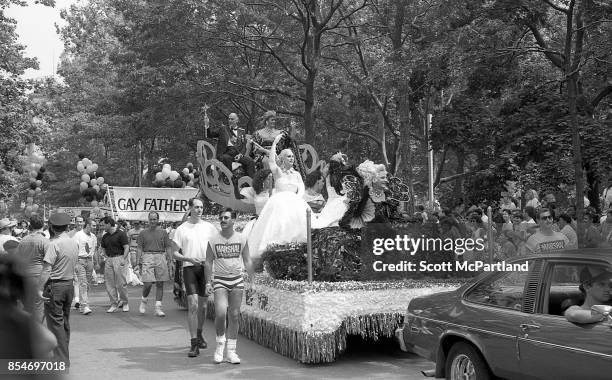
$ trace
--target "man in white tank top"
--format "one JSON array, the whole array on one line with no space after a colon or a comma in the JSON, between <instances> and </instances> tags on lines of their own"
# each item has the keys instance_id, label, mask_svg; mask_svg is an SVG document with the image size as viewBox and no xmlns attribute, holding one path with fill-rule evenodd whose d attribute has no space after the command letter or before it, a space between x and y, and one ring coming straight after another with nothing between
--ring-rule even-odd
<instances>
[{"instance_id":1,"label":"man in white tank top","mask_svg":"<svg viewBox=\"0 0 612 380\"><path fill-rule=\"evenodd\" d=\"M223 362L226 343L226 329L227 331L227 361L233 364L240 364L240 359L236 352L236 347L239 318L244 286L243 274L245 266L250 274L253 272L246 239L241 233L234 231L234 223L236 219L236 212L227 207L219 216L222 231L210 239L206 257L207 263L206 270L211 271L213 276L206 274L207 281L206 288L207 292L214 291L216 339L216 350L214 354L214 362L218 364Z\"/></svg>"}]
</instances>

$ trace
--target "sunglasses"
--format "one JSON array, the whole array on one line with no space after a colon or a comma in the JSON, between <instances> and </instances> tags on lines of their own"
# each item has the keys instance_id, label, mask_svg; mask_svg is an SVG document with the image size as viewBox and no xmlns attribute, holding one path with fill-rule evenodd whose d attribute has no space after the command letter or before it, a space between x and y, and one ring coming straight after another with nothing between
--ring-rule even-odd
<instances>
[{"instance_id":1,"label":"sunglasses","mask_svg":"<svg viewBox=\"0 0 612 380\"><path fill-rule=\"evenodd\" d=\"M230 220L231 218L231 216L220 216L219 219L222 220Z\"/></svg>"},{"instance_id":2,"label":"sunglasses","mask_svg":"<svg viewBox=\"0 0 612 380\"><path fill-rule=\"evenodd\" d=\"M544 215L546 216L541 216L541 219L544 220L552 220L554 219L552 215Z\"/></svg>"}]
</instances>

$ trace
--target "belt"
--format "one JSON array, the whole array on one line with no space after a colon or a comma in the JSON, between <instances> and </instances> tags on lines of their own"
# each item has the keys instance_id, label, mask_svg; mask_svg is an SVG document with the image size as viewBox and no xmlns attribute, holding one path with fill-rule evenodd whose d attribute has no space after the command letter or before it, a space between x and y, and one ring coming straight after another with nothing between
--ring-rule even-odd
<instances>
[{"instance_id":1,"label":"belt","mask_svg":"<svg viewBox=\"0 0 612 380\"><path fill-rule=\"evenodd\" d=\"M93 259L93 257L91 256L79 256L78 259Z\"/></svg>"},{"instance_id":2,"label":"belt","mask_svg":"<svg viewBox=\"0 0 612 380\"><path fill-rule=\"evenodd\" d=\"M124 255L122 254L118 254L120 255L111 255L113 256L107 255L107 257L112 258L119 257L123 257Z\"/></svg>"},{"instance_id":3,"label":"belt","mask_svg":"<svg viewBox=\"0 0 612 380\"><path fill-rule=\"evenodd\" d=\"M145 251L142 253L147 254L162 254L166 252L164 251Z\"/></svg>"}]
</instances>

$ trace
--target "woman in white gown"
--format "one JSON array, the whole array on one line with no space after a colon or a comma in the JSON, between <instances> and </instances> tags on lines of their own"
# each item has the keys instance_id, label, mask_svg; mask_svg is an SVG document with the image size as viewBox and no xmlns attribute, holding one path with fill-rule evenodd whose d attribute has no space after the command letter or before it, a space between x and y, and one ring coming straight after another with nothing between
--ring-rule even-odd
<instances>
[{"instance_id":1,"label":"woman in white gown","mask_svg":"<svg viewBox=\"0 0 612 380\"><path fill-rule=\"evenodd\" d=\"M295 242L306 242L307 234L306 210L311 209L303 198L305 187L300 174L292 168L295 160L293 152L289 149L283 150L279 156L279 163L277 164L276 146L283 135L279 135L275 139L271 149L269 164L274 180L274 192L265 204L249 235L248 242L250 249L251 257L259 258L270 244L279 244Z\"/></svg>"}]
</instances>

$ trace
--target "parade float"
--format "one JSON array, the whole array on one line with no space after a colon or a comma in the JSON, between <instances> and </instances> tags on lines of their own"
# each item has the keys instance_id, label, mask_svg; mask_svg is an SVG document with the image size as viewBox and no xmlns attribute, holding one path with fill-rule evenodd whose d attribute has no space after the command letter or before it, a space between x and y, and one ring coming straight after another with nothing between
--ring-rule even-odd
<instances>
[{"instance_id":1,"label":"parade float","mask_svg":"<svg viewBox=\"0 0 612 380\"><path fill-rule=\"evenodd\" d=\"M393 273L381 274L372 269L374 259L392 263L407 258L400 252L389 251L384 256L376 257L372 254L372 240L379 236L405 233L435 235L437 226L428 226L434 231L422 231L420 227L397 218L392 222L393 217L401 214L410 196L408 189L398 178L387 178L384 166L367 161L356 167L348 165L346 155L335 155L330 161L330 176L334 176L349 201L348 210L339 222L340 226L311 230L310 249L307 244L295 243L269 246L262 258L265 272L257 274L246 287L241 313L240 333L248 338L281 354L304 363L325 363L334 361L347 349L347 336L354 335L373 340L392 337L395 330L402 322L407 305L412 298L436 292L451 290L461 285L455 280L427 279L418 274ZM197 157L201 175L200 190L210 201L248 213L254 213L254 206L237 194L242 187L251 185L251 178L245 176L236 164L230 169L217 160L214 142L202 140L198 142ZM316 150L311 145L303 144L296 147L300 172L308 174L321 166ZM443 255L435 256L436 252L418 254L410 259L443 260ZM214 304L209 300L209 318L214 315Z\"/></svg>"}]
</instances>

